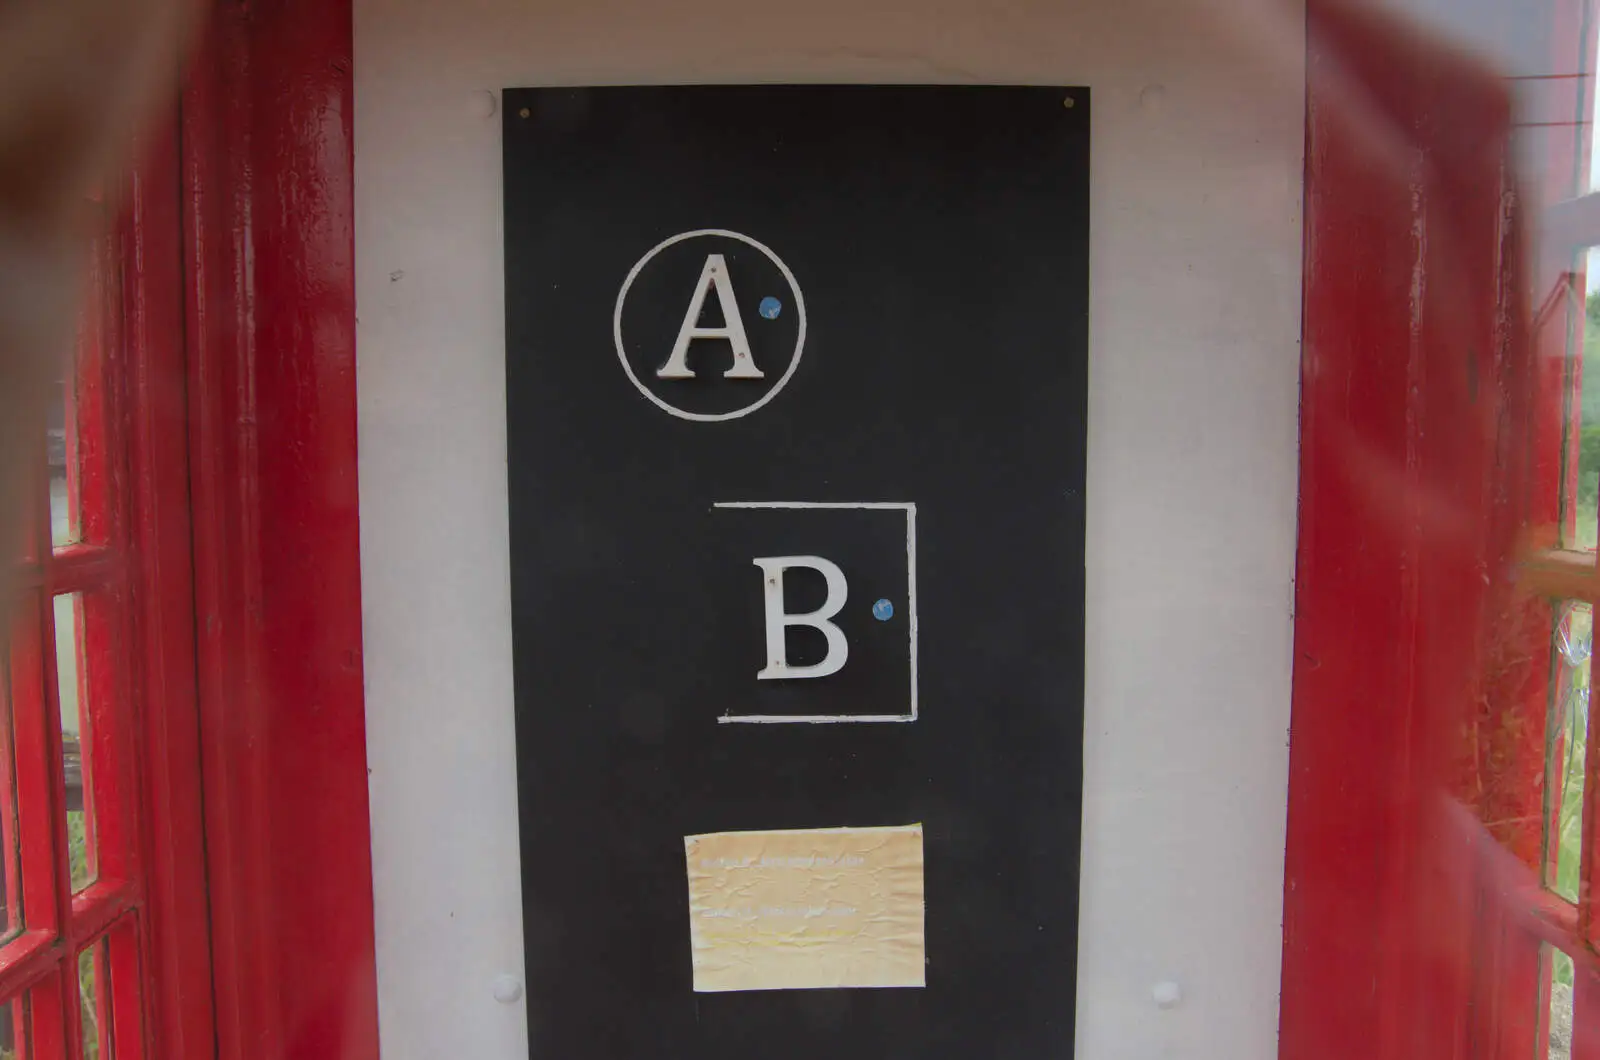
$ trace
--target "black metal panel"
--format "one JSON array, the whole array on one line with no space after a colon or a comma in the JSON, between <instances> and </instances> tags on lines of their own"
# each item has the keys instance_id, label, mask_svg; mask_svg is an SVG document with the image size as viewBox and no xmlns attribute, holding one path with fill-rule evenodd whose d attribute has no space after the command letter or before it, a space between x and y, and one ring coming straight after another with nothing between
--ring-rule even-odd
<instances>
[{"instance_id":1,"label":"black metal panel","mask_svg":"<svg viewBox=\"0 0 1600 1060\"><path fill-rule=\"evenodd\" d=\"M509 498L518 754L530 1033L534 1057L972 1058L1070 1056L1073 1039L1082 771L1089 97L1084 89L776 86L509 90L504 95ZM926 827L926 988L693 993L683 836L714 831L912 824ZM849 662L830 678L757 681L765 661L760 556L826 556L848 575L850 598L836 620L850 643ZM733 344L705 338L689 344L692 379L659 378L710 254L723 255L760 380L727 378ZM914 503L917 721L759 725L718 721L734 715L896 715L909 712L912 684L907 510L900 508L717 508L720 502ZM792 571L787 611L815 608L825 597L820 574ZM821 634L796 628L788 637L792 664L823 657ZM690 237L660 249L636 273L619 311L618 294L637 263L670 237L701 229L738 233ZM646 397L701 418L727 415L778 388L764 405L734 419L683 419ZM806 311L800 361L780 387L801 330L797 286ZM699 325L726 324L713 293Z\"/></svg>"}]
</instances>

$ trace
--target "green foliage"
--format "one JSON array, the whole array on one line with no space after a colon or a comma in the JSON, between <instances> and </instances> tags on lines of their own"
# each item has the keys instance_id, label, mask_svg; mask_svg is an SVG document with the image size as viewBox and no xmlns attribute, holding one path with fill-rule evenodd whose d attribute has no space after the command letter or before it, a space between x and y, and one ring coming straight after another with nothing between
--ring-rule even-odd
<instances>
[{"instance_id":1,"label":"green foliage","mask_svg":"<svg viewBox=\"0 0 1600 1060\"><path fill-rule=\"evenodd\" d=\"M1578 547L1589 549L1596 548L1597 511L1600 507L1600 291L1586 298L1584 320L1584 362L1581 376L1579 457L1577 511Z\"/></svg>"},{"instance_id":2,"label":"green foliage","mask_svg":"<svg viewBox=\"0 0 1600 1060\"><path fill-rule=\"evenodd\" d=\"M1582 378L1581 407L1582 425L1586 428L1592 425L1600 425L1600 291L1587 297L1584 321L1584 370Z\"/></svg>"},{"instance_id":3,"label":"green foliage","mask_svg":"<svg viewBox=\"0 0 1600 1060\"><path fill-rule=\"evenodd\" d=\"M95 991L95 954L103 951L105 944L102 940L79 954L79 974L80 1008L82 1016L82 1036L84 1060L99 1060L98 1008Z\"/></svg>"},{"instance_id":4,"label":"green foliage","mask_svg":"<svg viewBox=\"0 0 1600 1060\"><path fill-rule=\"evenodd\" d=\"M98 1060L99 1054L95 973L95 954L103 951L104 942L100 942L79 953L78 967L84 1060ZM89 867L86 818L83 811L68 811L67 822L70 877L75 891L88 885L94 878ZM7 1060L1 1054L0 1060Z\"/></svg>"},{"instance_id":5,"label":"green foliage","mask_svg":"<svg viewBox=\"0 0 1600 1060\"><path fill-rule=\"evenodd\" d=\"M1595 512L1600 496L1600 419L1592 425L1585 423L1580 433L1578 488L1578 506L1580 517L1580 533L1583 526L1582 514ZM1589 389L1586 378L1585 391ZM1599 369L1595 374L1600 375ZM1595 367L1600 369L1600 364Z\"/></svg>"},{"instance_id":6,"label":"green foliage","mask_svg":"<svg viewBox=\"0 0 1600 1060\"><path fill-rule=\"evenodd\" d=\"M88 885L93 879L88 863L87 828L84 811L67 811L67 822L70 878L74 892Z\"/></svg>"},{"instance_id":7,"label":"green foliage","mask_svg":"<svg viewBox=\"0 0 1600 1060\"><path fill-rule=\"evenodd\" d=\"M1557 832L1557 870L1552 889L1575 902L1579 889L1579 872L1584 784L1585 738L1579 723L1588 710L1579 708L1574 696L1568 707L1570 714L1566 728L1561 767L1563 786ZM1581 674L1587 683L1586 668Z\"/></svg>"},{"instance_id":8,"label":"green foliage","mask_svg":"<svg viewBox=\"0 0 1600 1060\"><path fill-rule=\"evenodd\" d=\"M1547 737L1548 753L1556 754L1554 764L1560 798L1558 819L1552 823L1554 834L1546 837L1547 848L1555 847L1554 879L1549 880L1550 890L1574 903L1579 895L1587 732L1590 701L1591 653L1594 619L1588 606L1573 606L1564 620L1564 635L1557 641L1564 659L1559 687L1560 709L1553 713L1552 728ZM1573 964L1557 951L1554 966L1555 982L1568 987L1573 981Z\"/></svg>"}]
</instances>

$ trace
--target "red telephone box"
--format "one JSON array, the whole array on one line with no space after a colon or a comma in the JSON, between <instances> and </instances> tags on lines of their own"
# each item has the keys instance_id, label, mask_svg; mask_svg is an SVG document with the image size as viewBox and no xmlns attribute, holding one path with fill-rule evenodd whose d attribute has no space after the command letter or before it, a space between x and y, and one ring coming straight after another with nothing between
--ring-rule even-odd
<instances>
[{"instance_id":1,"label":"red telephone box","mask_svg":"<svg viewBox=\"0 0 1600 1060\"><path fill-rule=\"evenodd\" d=\"M9 725L0 724L0 1056L347 1060L379 1055L363 694L357 519L351 9L345 0L218 4L167 125L146 135L125 187L107 190L105 228L91 252L89 300L57 403L37 426L47 435L21 568L23 596L2 661ZM1299 543L1280 1050L1285 1059L1600 1056L1600 941L1592 883L1600 879L1600 745L1588 706L1589 609L1600 599L1582 361L1587 325L1585 248L1600 244L1600 204L1588 183L1598 13L1590 0L1530 0L1497 13L1506 35L1540 40L1547 62L1506 75L1385 14L1331 0L1309 4L1305 296Z\"/></svg>"}]
</instances>

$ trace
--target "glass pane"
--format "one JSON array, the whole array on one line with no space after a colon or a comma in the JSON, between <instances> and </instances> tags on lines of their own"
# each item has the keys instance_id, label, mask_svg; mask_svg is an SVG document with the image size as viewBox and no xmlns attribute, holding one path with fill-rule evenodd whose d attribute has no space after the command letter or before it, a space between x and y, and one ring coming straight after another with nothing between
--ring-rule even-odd
<instances>
[{"instance_id":1,"label":"glass pane","mask_svg":"<svg viewBox=\"0 0 1600 1060\"><path fill-rule=\"evenodd\" d=\"M1600 261L1591 247L1568 257L1559 243L1550 243L1549 266L1541 266L1535 285L1540 307L1534 318L1538 341L1550 357L1564 352L1578 384L1570 393L1569 426L1563 459L1577 459L1577 467L1565 467L1564 485L1577 496L1562 496L1564 547L1594 551L1597 537L1597 482L1600 478L1600 350L1595 341L1600 308L1595 292L1600 286ZM1585 15L1569 27L1556 28L1552 38L1517 68L1525 76L1513 79L1519 108L1518 133L1527 163L1536 174L1537 196L1546 207L1590 192L1596 170L1594 102L1598 82L1592 70L1596 29L1592 15ZM1557 240L1577 234L1553 230L1542 238ZM1566 269L1561 276L1544 270Z\"/></svg>"},{"instance_id":2,"label":"glass pane","mask_svg":"<svg viewBox=\"0 0 1600 1060\"><path fill-rule=\"evenodd\" d=\"M57 679L62 735L63 766L66 779L66 809L69 859L73 891L81 890L96 879L97 867L90 761L90 715L87 692L88 687L84 648L84 602L81 594L60 594L54 598L54 615Z\"/></svg>"},{"instance_id":3,"label":"glass pane","mask_svg":"<svg viewBox=\"0 0 1600 1060\"><path fill-rule=\"evenodd\" d=\"M1574 966L1570 956L1558 950L1551 950L1548 1023L1548 1043L1545 1055L1546 1060L1570 1060L1571 1054L1574 1015L1573 998Z\"/></svg>"},{"instance_id":4,"label":"glass pane","mask_svg":"<svg viewBox=\"0 0 1600 1060\"><path fill-rule=\"evenodd\" d=\"M73 384L69 376L56 387L47 420L47 457L49 476L49 502L52 545L56 547L77 542L80 538L81 523L75 496L76 468L69 477L69 446L67 426L71 403L68 399Z\"/></svg>"},{"instance_id":5,"label":"glass pane","mask_svg":"<svg viewBox=\"0 0 1600 1060\"><path fill-rule=\"evenodd\" d=\"M1589 603L1568 603L1562 610L1555 637L1555 671L1546 746L1547 806L1544 848L1545 882L1549 889L1572 903L1578 900L1584 790L1584 775L1592 643L1592 612Z\"/></svg>"},{"instance_id":6,"label":"glass pane","mask_svg":"<svg viewBox=\"0 0 1600 1060\"><path fill-rule=\"evenodd\" d=\"M0 1060L25 1060L31 1053L26 1044L30 1006L26 995L0 1004Z\"/></svg>"},{"instance_id":7,"label":"glass pane","mask_svg":"<svg viewBox=\"0 0 1600 1060\"><path fill-rule=\"evenodd\" d=\"M79 954L78 971L83 1050L84 1060L109 1060L113 1057L112 1038L113 1023L110 1017L111 998L109 970L109 942L102 939Z\"/></svg>"},{"instance_id":8,"label":"glass pane","mask_svg":"<svg viewBox=\"0 0 1600 1060\"><path fill-rule=\"evenodd\" d=\"M1574 323L1569 338L1580 373L1577 416L1579 433L1575 540L1568 542L1568 546L1590 551L1596 550L1600 505L1596 502L1600 495L1600 257L1594 248L1587 252L1588 264L1581 322Z\"/></svg>"},{"instance_id":9,"label":"glass pane","mask_svg":"<svg viewBox=\"0 0 1600 1060\"><path fill-rule=\"evenodd\" d=\"M10 671L5 651L0 650L0 943L18 935L23 927L21 894L19 825L15 768L15 750Z\"/></svg>"},{"instance_id":10,"label":"glass pane","mask_svg":"<svg viewBox=\"0 0 1600 1060\"><path fill-rule=\"evenodd\" d=\"M37 561L41 553L40 545L44 528L40 523L39 500L34 489L28 488L23 496L17 499L15 516L17 533L15 539L19 548L17 557L26 565L30 565Z\"/></svg>"},{"instance_id":11,"label":"glass pane","mask_svg":"<svg viewBox=\"0 0 1600 1060\"><path fill-rule=\"evenodd\" d=\"M1600 141L1600 123L1595 120L1600 113L1600 79L1591 68L1579 78L1579 92L1585 97L1589 107L1587 126L1580 126L1579 133L1581 140L1586 142L1589 149L1589 170L1586 176L1589 190L1600 190L1600 153L1595 150Z\"/></svg>"},{"instance_id":12,"label":"glass pane","mask_svg":"<svg viewBox=\"0 0 1600 1060\"><path fill-rule=\"evenodd\" d=\"M80 306L72 364L67 366L55 391L47 422L51 535L55 547L82 541L103 542L107 533L106 460L107 414L104 372L109 336L107 324L118 305L114 276L106 257L111 245L103 235L95 240L88 264L85 296Z\"/></svg>"}]
</instances>

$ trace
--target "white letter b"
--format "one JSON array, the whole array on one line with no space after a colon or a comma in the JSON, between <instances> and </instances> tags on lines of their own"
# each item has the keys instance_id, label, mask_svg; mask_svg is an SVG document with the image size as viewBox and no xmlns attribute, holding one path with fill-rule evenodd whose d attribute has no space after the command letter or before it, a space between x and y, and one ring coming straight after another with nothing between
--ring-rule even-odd
<instances>
[{"instance_id":1,"label":"white letter b","mask_svg":"<svg viewBox=\"0 0 1600 1060\"><path fill-rule=\"evenodd\" d=\"M753 559L754 564L763 571L767 657L767 666L757 673L758 679L791 679L824 677L839 671L848 659L848 643L842 629L830 620L842 610L847 598L847 582L841 569L829 560L814 556L784 556ZM806 567L820 572L826 581L827 595L823 605L815 611L801 614L786 613L784 605L784 573L791 567ZM792 666L787 663L786 631L789 626L809 626L823 632L827 642L827 651L822 661L813 665Z\"/></svg>"}]
</instances>

